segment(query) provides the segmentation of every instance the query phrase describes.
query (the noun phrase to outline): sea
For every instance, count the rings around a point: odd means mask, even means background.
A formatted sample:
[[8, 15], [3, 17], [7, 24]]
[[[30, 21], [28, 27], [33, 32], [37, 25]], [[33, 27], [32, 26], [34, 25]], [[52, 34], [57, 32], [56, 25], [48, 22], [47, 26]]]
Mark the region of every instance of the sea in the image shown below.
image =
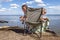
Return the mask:
[[[18, 26], [22, 28], [24, 27], [24, 23], [23, 25], [22, 22], [21, 22], [19, 17], [22, 15], [0, 15], [0, 20], [8, 21], [8, 23], [0, 23], [0, 27], [5, 26], [11, 26], [9, 27], [14, 26]], [[49, 26], [50, 30], [55, 31], [59, 36], [60, 34], [60, 15], [47, 15], [48, 19], [49, 17], [50, 22]]]

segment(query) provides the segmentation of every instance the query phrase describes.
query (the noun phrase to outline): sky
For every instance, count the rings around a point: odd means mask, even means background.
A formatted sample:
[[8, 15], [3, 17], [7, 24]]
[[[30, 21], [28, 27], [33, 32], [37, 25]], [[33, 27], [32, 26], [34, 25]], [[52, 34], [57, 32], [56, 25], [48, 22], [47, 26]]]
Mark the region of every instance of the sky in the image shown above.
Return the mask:
[[47, 14], [60, 14], [60, 0], [0, 0], [0, 15], [23, 15], [24, 14], [21, 7], [22, 5], [27, 4], [28, 7], [38, 8], [43, 7], [47, 10]]

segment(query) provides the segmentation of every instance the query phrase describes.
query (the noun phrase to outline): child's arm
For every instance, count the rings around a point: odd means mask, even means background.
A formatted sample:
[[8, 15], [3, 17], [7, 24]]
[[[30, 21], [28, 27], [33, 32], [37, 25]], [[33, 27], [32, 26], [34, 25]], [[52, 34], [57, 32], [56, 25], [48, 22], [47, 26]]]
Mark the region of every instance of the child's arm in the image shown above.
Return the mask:
[[49, 21], [49, 19], [48, 18], [44, 18], [45, 21]]
[[45, 21], [49, 21], [49, 19], [47, 18], [42, 18], [41, 16], [40, 20], [44, 22]]
[[20, 19], [20, 21], [23, 21], [24, 20], [24, 16], [21, 16]]
[[44, 21], [44, 17], [43, 19], [41, 16], [40, 21]]

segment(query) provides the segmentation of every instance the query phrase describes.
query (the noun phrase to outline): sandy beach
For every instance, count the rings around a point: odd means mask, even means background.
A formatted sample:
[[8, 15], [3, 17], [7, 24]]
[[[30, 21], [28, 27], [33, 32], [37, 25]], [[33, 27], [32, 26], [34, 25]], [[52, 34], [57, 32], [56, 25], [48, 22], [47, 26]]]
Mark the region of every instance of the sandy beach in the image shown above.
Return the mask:
[[[23, 31], [19, 29], [8, 30], [6, 29], [0, 29], [0, 40], [39, 40], [37, 36], [34, 35], [36, 34], [28, 34], [25, 36], [23, 35]], [[41, 39], [42, 40], [60, 40], [60, 37], [58, 36], [53, 36], [52, 34], [48, 33], [43, 33]]]

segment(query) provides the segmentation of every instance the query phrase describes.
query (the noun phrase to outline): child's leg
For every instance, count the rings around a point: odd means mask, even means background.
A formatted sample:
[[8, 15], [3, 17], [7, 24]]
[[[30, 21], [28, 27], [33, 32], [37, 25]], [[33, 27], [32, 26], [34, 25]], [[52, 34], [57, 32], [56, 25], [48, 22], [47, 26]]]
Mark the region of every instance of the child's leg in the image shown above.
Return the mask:
[[46, 30], [50, 27], [48, 27], [49, 25], [49, 21], [46, 21], [45, 24], [44, 30]]
[[44, 21], [42, 24], [42, 32], [45, 32], [46, 28], [45, 23]]

